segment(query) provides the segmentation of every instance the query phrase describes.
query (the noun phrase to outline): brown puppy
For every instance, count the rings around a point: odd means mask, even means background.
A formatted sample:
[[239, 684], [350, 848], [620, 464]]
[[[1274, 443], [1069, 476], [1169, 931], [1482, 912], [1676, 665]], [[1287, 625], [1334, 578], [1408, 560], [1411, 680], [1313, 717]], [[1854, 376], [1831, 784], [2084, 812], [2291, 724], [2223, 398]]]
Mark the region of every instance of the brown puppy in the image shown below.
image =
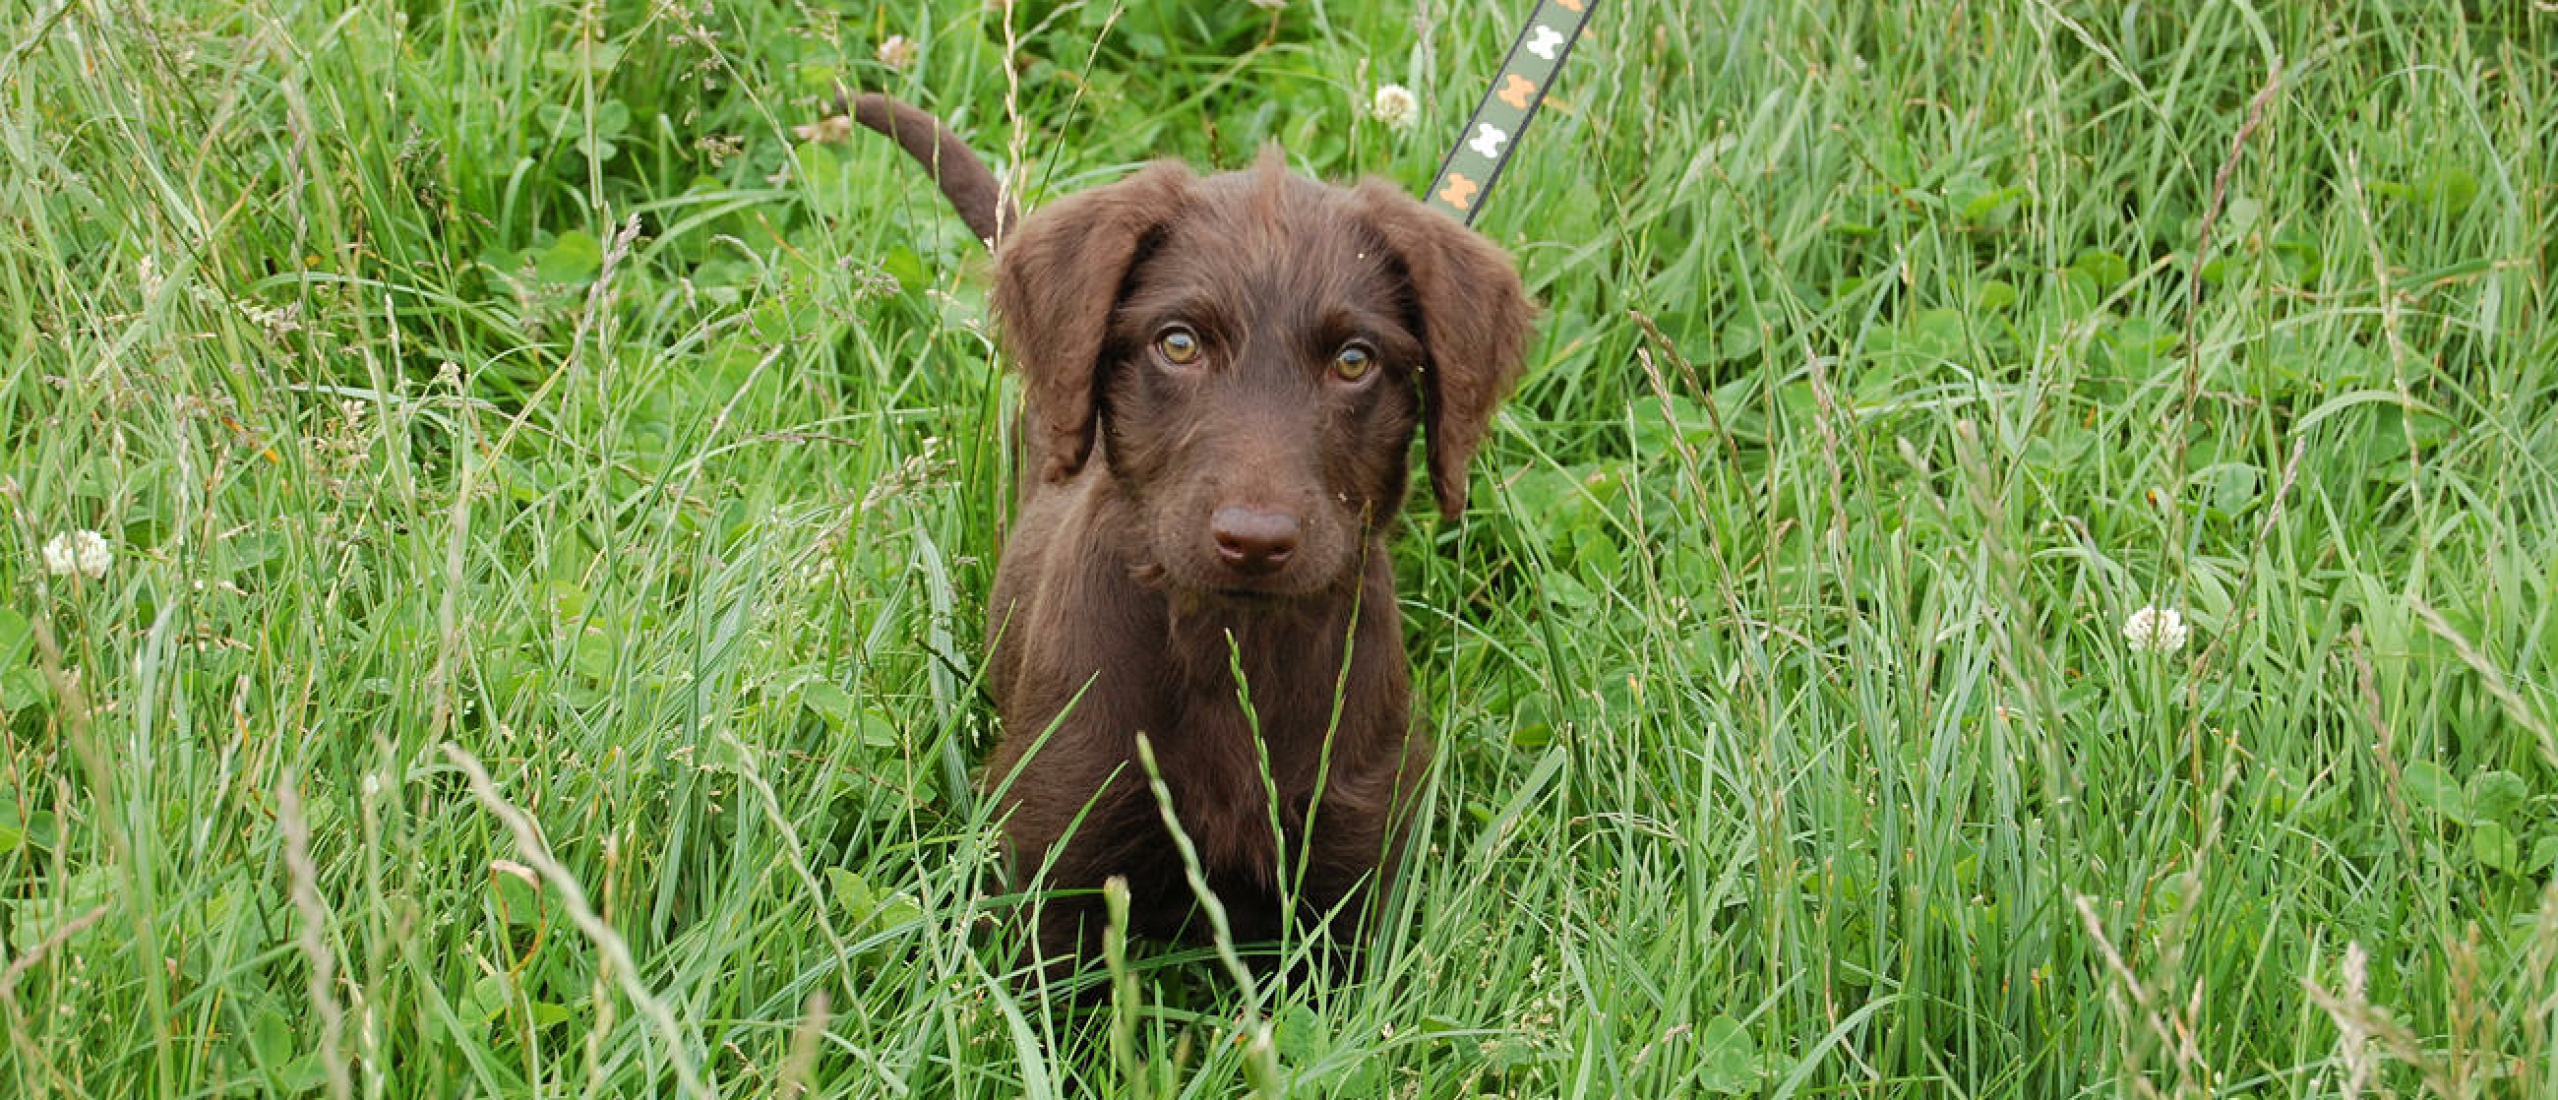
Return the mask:
[[1021, 508], [990, 599], [991, 687], [1006, 732], [985, 776], [1000, 798], [1017, 882], [1059, 891], [1039, 912], [1035, 946], [1054, 971], [1090, 956], [1101, 927], [1098, 888], [1113, 875], [1128, 880], [1135, 933], [1161, 939], [1198, 935], [1193, 893], [1135, 754], [1138, 734], [1148, 737], [1177, 813], [1239, 940], [1273, 939], [1288, 920], [1346, 941], [1393, 873], [1429, 749], [1410, 726], [1406, 664], [1386, 540], [1405, 495], [1410, 440], [1422, 428], [1434, 494], [1450, 522], [1465, 510], [1468, 466], [1495, 406], [1516, 379], [1531, 310], [1504, 253], [1380, 180], [1345, 189], [1292, 175], [1267, 156], [1253, 169], [1203, 178], [1167, 162], [1016, 218], [983, 163], [928, 115], [874, 95], [854, 101], [855, 119], [893, 137], [930, 170], [971, 227], [996, 244], [994, 303], [1007, 352], [1028, 383], [1020, 431]]

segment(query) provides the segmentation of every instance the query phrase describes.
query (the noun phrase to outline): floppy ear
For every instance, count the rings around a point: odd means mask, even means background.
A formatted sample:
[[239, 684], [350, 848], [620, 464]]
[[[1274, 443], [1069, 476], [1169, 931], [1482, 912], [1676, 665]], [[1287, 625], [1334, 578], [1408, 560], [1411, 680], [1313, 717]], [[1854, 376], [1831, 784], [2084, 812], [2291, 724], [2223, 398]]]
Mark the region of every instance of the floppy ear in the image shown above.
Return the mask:
[[1185, 166], [1162, 161], [1118, 182], [1077, 193], [1039, 209], [1002, 239], [996, 261], [993, 302], [1007, 351], [1026, 381], [1026, 449], [1045, 480], [1062, 480], [1079, 471], [1094, 442], [1095, 377], [1110, 319], [1130, 269], [1153, 232], [1180, 216], [1194, 178]]
[[1532, 310], [1506, 253], [1454, 219], [1424, 207], [1390, 182], [1371, 178], [1357, 189], [1367, 219], [1402, 263], [1419, 313], [1426, 359], [1420, 373], [1430, 479], [1443, 517], [1452, 523], [1462, 516], [1468, 499], [1468, 465], [1485, 437], [1493, 410], [1517, 381]]

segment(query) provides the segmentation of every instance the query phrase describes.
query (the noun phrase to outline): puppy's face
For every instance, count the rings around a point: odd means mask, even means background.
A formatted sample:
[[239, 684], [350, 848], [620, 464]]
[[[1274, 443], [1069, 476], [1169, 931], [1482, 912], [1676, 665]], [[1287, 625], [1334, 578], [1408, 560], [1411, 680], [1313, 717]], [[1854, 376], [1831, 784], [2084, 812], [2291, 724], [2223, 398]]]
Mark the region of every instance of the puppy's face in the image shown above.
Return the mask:
[[1415, 381], [1423, 350], [1406, 277], [1378, 234], [1349, 208], [1349, 193], [1276, 172], [1224, 176], [1201, 183], [1189, 214], [1162, 227], [1129, 270], [1102, 352], [1099, 417], [1108, 469], [1140, 517], [1150, 565], [1181, 590], [1248, 599], [1304, 595], [1350, 582], [1369, 531], [1396, 513], [1403, 497], [1406, 457], [1420, 411]]
[[1404, 464], [1416, 426], [1427, 426], [1431, 475], [1442, 510], [1452, 520], [1463, 510], [1466, 467], [1498, 402], [1517, 375], [1529, 308], [1505, 256], [1470, 231], [1380, 182], [1344, 189], [1293, 176], [1268, 159], [1256, 169], [1200, 179], [1169, 163], [1045, 207], [1000, 246], [995, 293], [1008, 347], [1028, 382], [1024, 474], [1058, 482], [1076, 476], [1097, 448], [1113, 485], [1137, 519], [1127, 541], [1141, 571], [1186, 594], [1261, 604], [1338, 590], [1354, 582], [1372, 535], [1398, 512], [1408, 477]]

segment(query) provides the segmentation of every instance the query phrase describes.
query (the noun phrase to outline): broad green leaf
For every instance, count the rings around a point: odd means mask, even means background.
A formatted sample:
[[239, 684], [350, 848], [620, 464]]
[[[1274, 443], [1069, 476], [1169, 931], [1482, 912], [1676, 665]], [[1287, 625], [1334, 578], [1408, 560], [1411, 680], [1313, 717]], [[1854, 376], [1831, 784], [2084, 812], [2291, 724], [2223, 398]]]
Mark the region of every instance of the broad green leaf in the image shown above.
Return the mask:
[[2404, 788], [2410, 800], [2419, 807], [2462, 822], [2468, 821], [2467, 799], [2461, 786], [2442, 765], [2429, 761], [2414, 761], [2403, 769]]
[[1300, 1065], [1314, 1061], [1324, 1054], [1327, 1046], [1325, 1032], [1321, 1020], [1310, 1007], [1304, 1004], [1294, 1004], [1275, 1016], [1272, 1027], [1273, 1046], [1280, 1057], [1289, 1064]]
[[2466, 787], [2467, 810], [2478, 822], [2507, 821], [2512, 813], [2523, 804], [2529, 794], [2526, 784], [2517, 774], [2503, 770], [2491, 770], [2472, 775]]
[[511, 863], [491, 867], [489, 875], [492, 902], [503, 920], [509, 925], [525, 925], [537, 922], [541, 915], [541, 892], [538, 879], [529, 871]]
[[1758, 1056], [1754, 1041], [1742, 1024], [1727, 1015], [1716, 1015], [1699, 1032], [1698, 1083], [1706, 1092], [1723, 1095], [1740, 1094], [1756, 1087], [1759, 1080]]
[[50, 700], [50, 687], [37, 669], [21, 667], [0, 671], [0, 712], [13, 712], [36, 709]]
[[32, 630], [28, 620], [17, 611], [0, 606], [0, 664], [12, 663], [24, 658], [31, 649]]
[[262, 1065], [278, 1069], [291, 1060], [296, 1050], [291, 1022], [280, 1009], [271, 1004], [260, 1004], [253, 1012], [250, 1033], [250, 1045]]
[[594, 235], [583, 230], [571, 230], [559, 235], [541, 254], [536, 263], [536, 275], [545, 281], [565, 283], [577, 283], [593, 279], [601, 270], [603, 255], [600, 243]]
[[2482, 866], [2513, 874], [2520, 869], [2518, 843], [2513, 834], [2500, 822], [2490, 820], [2481, 822], [2469, 830], [2470, 845], [2473, 856]]
[[829, 681], [814, 679], [801, 687], [800, 702], [811, 711], [827, 721], [831, 727], [841, 730], [852, 726], [860, 710], [858, 701], [843, 688]]
[[2130, 277], [2130, 266], [2124, 258], [2109, 251], [2090, 249], [2081, 252], [2072, 263], [2072, 269], [2086, 275], [2100, 291], [2111, 291]]

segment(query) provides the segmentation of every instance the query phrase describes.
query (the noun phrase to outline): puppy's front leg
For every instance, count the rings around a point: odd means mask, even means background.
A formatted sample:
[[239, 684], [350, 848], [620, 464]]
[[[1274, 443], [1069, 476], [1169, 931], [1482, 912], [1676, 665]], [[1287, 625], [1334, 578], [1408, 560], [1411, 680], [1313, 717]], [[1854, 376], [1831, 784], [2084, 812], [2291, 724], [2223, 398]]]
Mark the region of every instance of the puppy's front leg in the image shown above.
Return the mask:
[[[1009, 830], [1018, 888], [1031, 894], [1032, 933], [1022, 945], [1024, 969], [1035, 968], [1053, 989], [1100, 958], [1107, 915], [1101, 891], [1112, 877], [1126, 880], [1139, 906], [1131, 913], [1133, 935], [1152, 935], [1144, 902], [1160, 891], [1159, 875], [1141, 855], [1145, 838], [1161, 833], [1143, 784], [1129, 777], [1134, 770], [1133, 762], [1118, 774], [1090, 778], [1090, 807], [1076, 819], [1063, 822], [1027, 821]], [[1034, 804], [1023, 801], [1017, 809], [1028, 811]]]

